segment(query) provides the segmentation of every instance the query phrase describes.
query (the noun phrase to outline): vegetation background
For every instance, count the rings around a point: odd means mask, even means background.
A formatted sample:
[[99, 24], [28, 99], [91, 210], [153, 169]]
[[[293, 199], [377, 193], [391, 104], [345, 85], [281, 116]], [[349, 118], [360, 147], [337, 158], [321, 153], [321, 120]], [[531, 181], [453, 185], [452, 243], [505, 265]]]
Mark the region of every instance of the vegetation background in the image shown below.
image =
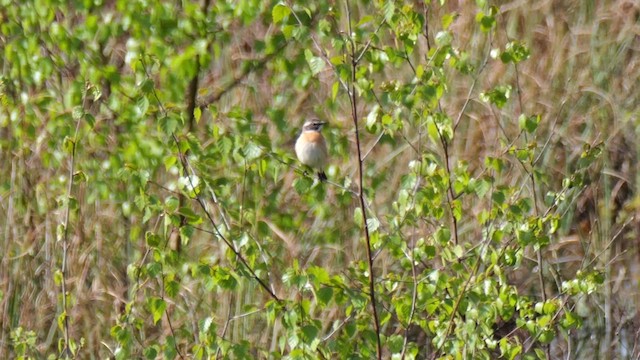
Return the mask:
[[[286, 1], [0, 0], [0, 324], [0, 358], [116, 358], [459, 359], [634, 359], [639, 357], [639, 204], [640, 4], [635, 0], [453, 1]], [[330, 122], [324, 133], [330, 146], [329, 183], [318, 183], [295, 161], [292, 146], [303, 121], [313, 116]]]

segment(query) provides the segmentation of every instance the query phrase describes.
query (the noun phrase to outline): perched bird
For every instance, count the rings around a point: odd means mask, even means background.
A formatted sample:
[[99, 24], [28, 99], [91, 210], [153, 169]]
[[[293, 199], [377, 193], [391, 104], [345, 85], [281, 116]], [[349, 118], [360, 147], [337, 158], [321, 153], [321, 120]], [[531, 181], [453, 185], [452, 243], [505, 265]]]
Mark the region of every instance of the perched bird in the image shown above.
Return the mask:
[[295, 151], [298, 158], [302, 163], [316, 170], [319, 178], [322, 181], [327, 180], [327, 176], [324, 172], [324, 168], [327, 160], [328, 154], [326, 142], [321, 132], [322, 126], [326, 123], [315, 118], [304, 123], [302, 131], [295, 144]]

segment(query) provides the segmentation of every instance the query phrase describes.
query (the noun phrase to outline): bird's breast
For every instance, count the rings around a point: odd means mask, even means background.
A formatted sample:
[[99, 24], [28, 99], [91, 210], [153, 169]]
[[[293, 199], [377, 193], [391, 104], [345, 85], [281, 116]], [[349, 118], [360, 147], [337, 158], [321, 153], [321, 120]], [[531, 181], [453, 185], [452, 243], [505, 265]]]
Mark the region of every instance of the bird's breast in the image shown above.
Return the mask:
[[326, 161], [327, 153], [326, 143], [322, 135], [318, 132], [303, 132], [298, 139], [295, 146], [296, 155], [302, 163], [317, 169], [322, 169], [324, 166]]

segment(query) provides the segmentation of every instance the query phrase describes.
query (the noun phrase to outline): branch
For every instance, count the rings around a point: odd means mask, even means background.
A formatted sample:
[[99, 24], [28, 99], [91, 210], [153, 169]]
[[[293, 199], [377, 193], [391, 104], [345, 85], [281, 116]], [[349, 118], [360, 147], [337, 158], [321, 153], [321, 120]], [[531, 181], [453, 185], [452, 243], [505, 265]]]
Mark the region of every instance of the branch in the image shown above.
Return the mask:
[[413, 242], [411, 250], [411, 254], [403, 250], [405, 255], [411, 262], [413, 284], [412, 297], [411, 308], [409, 317], [407, 325], [405, 330], [404, 337], [403, 345], [401, 355], [401, 359], [404, 360], [406, 355], [407, 346], [409, 338], [409, 331], [413, 321], [414, 315], [416, 310], [417, 292], [418, 283], [416, 270], [415, 263], [415, 249], [414, 251], [415, 242]]
[[[374, 329], [376, 334], [377, 344], [376, 350], [378, 360], [382, 360], [382, 349], [380, 335], [380, 325], [376, 306], [375, 289], [375, 282], [371, 242], [367, 221], [367, 214], [363, 188], [363, 164], [364, 160], [361, 148], [359, 130], [357, 107], [356, 84], [356, 73], [358, 62], [368, 47], [369, 42], [360, 56], [356, 57], [355, 45], [352, 39], [350, 38], [351, 42], [351, 61], [352, 71], [350, 97], [352, 115], [352, 119], [354, 124], [358, 164], [358, 196], [361, 208], [366, 245], [369, 275], [369, 292], [374, 321]], [[349, 1], [347, 0], [346, 7], [350, 37], [353, 34], [351, 22], [351, 17]]]
[[[62, 256], [61, 273], [62, 277], [61, 282], [62, 308], [64, 315], [64, 323], [63, 330], [65, 343], [61, 355], [63, 357], [74, 357], [70, 346], [69, 323], [68, 317], [69, 319], [67, 300], [67, 290], [66, 286], [67, 274], [67, 260], [69, 243], [68, 240], [69, 227], [70, 207], [70, 202], [73, 185], [73, 178], [75, 170], [75, 164], [76, 144], [78, 136], [79, 128], [82, 117], [77, 119], [74, 137], [72, 143], [70, 164], [68, 176], [68, 184], [66, 198], [66, 204], [64, 224], [64, 235], [62, 241]], [[86, 104], [86, 93], [83, 102], [83, 112]]]

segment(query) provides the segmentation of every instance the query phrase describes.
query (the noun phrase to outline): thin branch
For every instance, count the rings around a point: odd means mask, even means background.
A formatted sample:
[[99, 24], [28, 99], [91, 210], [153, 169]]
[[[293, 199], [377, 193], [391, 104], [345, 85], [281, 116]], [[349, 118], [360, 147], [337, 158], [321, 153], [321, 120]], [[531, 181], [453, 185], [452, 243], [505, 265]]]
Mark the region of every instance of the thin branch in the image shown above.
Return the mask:
[[448, 191], [447, 196], [447, 201], [451, 214], [453, 230], [454, 242], [455, 245], [458, 245], [459, 241], [458, 232], [458, 221], [454, 212], [454, 202], [457, 197], [454, 191], [452, 181], [452, 174], [450, 166], [449, 143], [440, 130], [439, 126], [434, 122], [443, 148], [444, 154], [445, 167], [447, 174]]
[[411, 266], [413, 282], [411, 309], [407, 325], [405, 331], [403, 345], [401, 355], [401, 359], [404, 360], [405, 358], [409, 336], [409, 331], [412, 323], [416, 308], [417, 294], [417, 288], [418, 284], [415, 263], [414, 249], [412, 245], [411, 254], [409, 254], [403, 250], [403, 251], [407, 257], [411, 262]]
[[387, 20], [383, 19], [374, 32], [372, 36], [370, 36], [367, 42], [362, 50], [360, 54], [354, 62], [359, 63], [362, 58], [366, 53], [369, 49], [374, 38], [373, 35], [376, 35], [381, 28], [386, 22], [386, 21]]
[[[229, 303], [227, 314], [227, 320], [226, 320], [221, 333], [220, 336], [221, 339], [224, 339], [230, 323], [232, 318], [232, 308]], [[220, 358], [221, 354], [221, 349], [220, 347], [216, 350], [216, 354], [215, 358], [216, 360]], [[231, 294], [231, 299], [232, 299], [234, 294]], [[230, 302], [231, 303], [232, 300]]]
[[351, 314], [345, 319], [328, 334], [324, 337], [322, 338], [322, 342], [326, 342], [328, 340], [340, 329], [349, 321], [352, 319], [353, 315], [354, 314]]
[[[447, 330], [443, 335], [438, 345], [437, 343], [437, 348], [434, 352], [432, 358], [435, 359], [440, 350], [445, 343], [447, 338], [452, 331], [454, 326], [456, 315], [462, 300], [473, 278], [475, 278], [480, 266], [481, 262], [481, 254], [485, 249], [481, 249], [476, 259], [473, 269], [455, 301], [448, 323]], [[485, 246], [491, 242], [489, 241], [485, 241]]]
[[357, 107], [356, 84], [356, 74], [358, 62], [362, 55], [356, 58], [355, 44], [351, 38], [352, 30], [350, 6], [349, 1], [347, 0], [346, 7], [351, 45], [351, 61], [352, 69], [350, 99], [353, 123], [354, 123], [358, 165], [358, 196], [362, 212], [363, 227], [366, 241], [366, 245], [369, 275], [369, 292], [373, 314], [374, 322], [374, 329], [376, 334], [377, 344], [377, 359], [382, 360], [382, 348], [380, 336], [380, 325], [376, 306], [375, 287], [375, 282], [372, 253], [371, 242], [367, 221], [367, 214], [363, 188], [363, 164], [364, 160], [361, 148], [359, 132], [359, 125]]
[[375, 147], [380, 141], [381, 139], [385, 134], [385, 130], [383, 130], [379, 135], [376, 140], [366, 153], [363, 156], [363, 161], [365, 160]]
[[[165, 314], [170, 331], [172, 336], [174, 340], [173, 342], [174, 348], [181, 359], [184, 359], [184, 357], [179, 349], [175, 334], [175, 332], [170, 318], [169, 309], [165, 307]], [[161, 277], [162, 285], [162, 300], [166, 302], [165, 297], [164, 291], [165, 287], [164, 281], [165, 273], [164, 275], [164, 270], [163, 268]]]
[[[71, 147], [71, 154], [70, 165], [68, 175], [68, 184], [66, 198], [66, 203], [64, 223], [64, 235], [62, 241], [62, 256], [61, 273], [62, 277], [61, 282], [61, 286], [62, 304], [64, 316], [64, 324], [63, 329], [65, 345], [62, 351], [62, 357], [69, 357], [73, 354], [70, 348], [69, 321], [67, 298], [67, 290], [66, 286], [67, 276], [67, 267], [69, 240], [68, 241], [69, 231], [70, 205], [71, 196], [73, 185], [73, 179], [75, 168], [76, 143], [77, 141], [80, 123], [82, 118], [77, 119], [75, 132]], [[86, 104], [86, 93], [83, 106]]]

